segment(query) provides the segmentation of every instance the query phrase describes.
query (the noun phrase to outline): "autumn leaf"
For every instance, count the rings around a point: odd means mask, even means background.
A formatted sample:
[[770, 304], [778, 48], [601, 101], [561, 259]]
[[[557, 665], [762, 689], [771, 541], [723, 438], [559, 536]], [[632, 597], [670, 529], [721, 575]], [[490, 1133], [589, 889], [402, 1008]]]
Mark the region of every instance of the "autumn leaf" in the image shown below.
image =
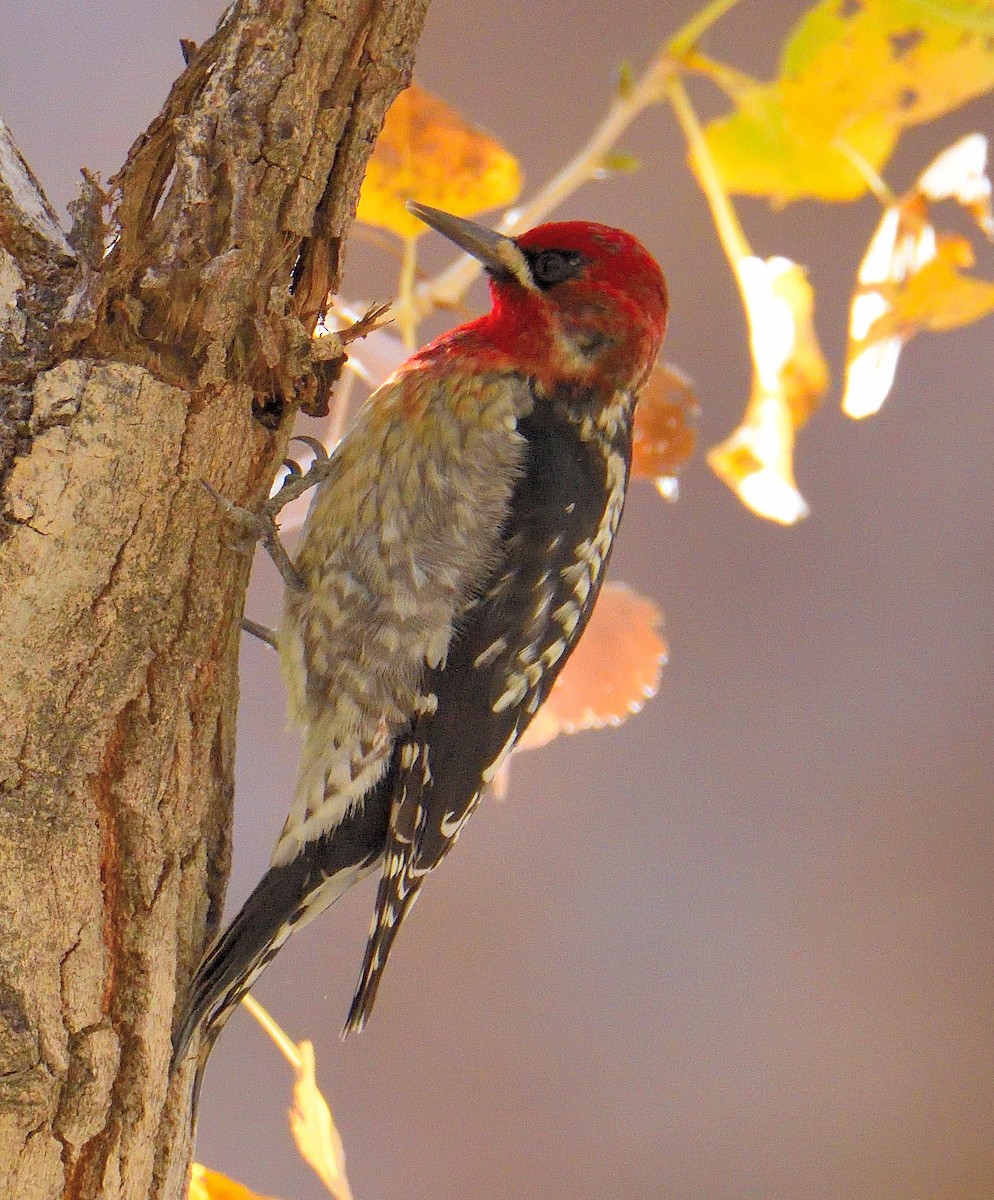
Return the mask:
[[813, 324], [813, 291], [802, 268], [784, 257], [763, 260], [749, 256], [736, 265], [748, 319], [754, 375], [750, 399], [739, 427], [721, 444], [708, 452], [708, 462], [717, 475], [758, 515], [789, 525], [809, 512], [793, 476], [793, 452], [795, 435], [817, 406], [829, 384], [828, 369], [815, 335]]
[[777, 204], [806, 197], [835, 201], [856, 199], [867, 190], [869, 176], [882, 170], [904, 128], [939, 116], [994, 88], [994, 6], [987, 0], [824, 0], [801, 17], [784, 42], [778, 79], [768, 82], [738, 82], [733, 92], [735, 111], [708, 124], [706, 142], [727, 190], [767, 197]]
[[428, 228], [405, 209], [409, 198], [464, 217], [513, 202], [519, 192], [522, 180], [517, 160], [488, 134], [463, 119], [453, 108], [414, 82], [392, 104], [366, 170], [356, 216], [362, 222], [390, 230], [405, 239], [414, 239]]
[[654, 367], [637, 405], [634, 420], [631, 473], [633, 478], [653, 479], [664, 498], [674, 499], [676, 475], [694, 451], [696, 437], [690, 422], [700, 410], [692, 381], [672, 364], [659, 363]]
[[919, 332], [948, 330], [977, 320], [994, 311], [994, 283], [963, 273], [975, 263], [972, 247], [963, 237], [939, 233], [930, 220], [930, 204], [951, 198], [965, 209], [989, 238], [994, 232], [991, 204], [991, 184], [985, 173], [987, 148], [984, 137], [973, 133], [943, 151], [921, 175], [911, 191], [886, 208], [859, 267], [851, 308], [843, 411], [857, 419], [877, 412], [891, 391], [902, 348]]
[[992, 185], [986, 171], [988, 145], [985, 137], [977, 132], [963, 137], [942, 151], [920, 176], [916, 186], [916, 191], [930, 201], [954, 200], [964, 208], [989, 240], [994, 240], [994, 209], [992, 205]]
[[737, 111], [710, 122], [705, 129], [706, 144], [727, 191], [767, 198], [777, 205], [807, 197], [836, 202], [858, 199], [867, 189], [865, 174], [854, 165], [853, 152], [874, 170], [880, 170], [890, 155], [898, 138], [898, 130], [881, 115], [871, 114], [847, 126], [845, 140], [848, 153], [822, 137], [805, 137], [791, 125], [786, 113], [779, 83], [759, 84], [740, 96]]
[[546, 700], [519, 741], [517, 749], [533, 749], [546, 744], [559, 734], [620, 725], [627, 717], [641, 709], [647, 699], [655, 695], [668, 650], [659, 632], [663, 617], [655, 603], [620, 583], [604, 584], [586, 628]]
[[300, 1154], [316, 1173], [334, 1200], [352, 1200], [352, 1195], [345, 1171], [345, 1158], [343, 1145], [328, 1105], [316, 1084], [314, 1048], [310, 1041], [301, 1041], [296, 1047], [300, 1064], [295, 1066], [294, 1105], [290, 1112], [291, 1131]]
[[274, 1200], [254, 1192], [219, 1172], [214, 1171], [194, 1162], [190, 1169], [190, 1183], [188, 1195], [189, 1200]]
[[964, 275], [960, 269], [974, 266], [975, 259], [972, 247], [965, 239], [948, 236], [938, 238], [935, 257], [909, 278], [905, 286], [895, 293], [890, 310], [879, 318], [870, 329], [869, 337], [886, 336], [892, 332], [901, 332], [906, 338], [921, 330], [945, 331], [971, 323], [994, 311], [994, 283]]
[[994, 35], [994, 8], [988, 0], [861, 0], [851, 4], [823, 0], [800, 19], [785, 43], [781, 61], [781, 87], [786, 118], [801, 136], [848, 137], [847, 126], [872, 114], [883, 114], [898, 129], [937, 118], [994, 87], [994, 57], [988, 40]]

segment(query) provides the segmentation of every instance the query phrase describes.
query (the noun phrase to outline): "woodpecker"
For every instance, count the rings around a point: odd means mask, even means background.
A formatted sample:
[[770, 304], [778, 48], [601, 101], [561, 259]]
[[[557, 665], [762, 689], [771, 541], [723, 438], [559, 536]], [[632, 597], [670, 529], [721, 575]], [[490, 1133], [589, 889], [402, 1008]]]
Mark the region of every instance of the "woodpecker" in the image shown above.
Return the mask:
[[291, 719], [304, 736], [297, 786], [270, 868], [198, 969], [174, 1045], [180, 1058], [198, 1029], [207, 1050], [232, 1009], [289, 937], [370, 872], [381, 870], [373, 922], [345, 1033], [364, 1027], [392, 944], [430, 871], [440, 863], [546, 696], [583, 631], [604, 577], [625, 501], [635, 403], [661, 348], [668, 308], [665, 278], [651, 255], [627, 232], [592, 222], [549, 222], [514, 239], [412, 201], [410, 211], [482, 263], [489, 277], [492, 311], [440, 337], [412, 357], [371, 396], [336, 449], [313, 497], [276, 641], [289, 694]]

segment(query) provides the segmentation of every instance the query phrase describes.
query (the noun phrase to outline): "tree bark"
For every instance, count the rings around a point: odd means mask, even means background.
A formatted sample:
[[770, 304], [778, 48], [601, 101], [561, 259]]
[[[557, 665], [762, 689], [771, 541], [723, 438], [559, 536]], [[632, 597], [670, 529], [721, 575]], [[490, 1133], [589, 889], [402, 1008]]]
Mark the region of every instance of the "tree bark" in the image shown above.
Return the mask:
[[183, 1196], [191, 1145], [190, 1079], [168, 1077], [174, 1007], [219, 919], [229, 862], [239, 623], [251, 559], [201, 481], [248, 508], [260, 504], [284, 455], [297, 407], [320, 408], [342, 350], [339, 341], [311, 337], [337, 276], [364, 166], [387, 106], [407, 80], [427, 0], [238, 0], [177, 81], [161, 114], [138, 140], [106, 196], [91, 180], [68, 242], [33, 178], [0, 123], [0, 813], [0, 1195], [26, 1200]]

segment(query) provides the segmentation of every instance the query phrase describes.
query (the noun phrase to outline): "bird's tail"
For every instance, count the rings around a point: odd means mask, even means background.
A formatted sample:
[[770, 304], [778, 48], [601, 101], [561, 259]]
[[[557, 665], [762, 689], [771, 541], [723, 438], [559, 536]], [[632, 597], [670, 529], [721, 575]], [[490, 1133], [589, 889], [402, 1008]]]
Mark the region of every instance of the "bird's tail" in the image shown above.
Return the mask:
[[233, 921], [209, 948], [194, 977], [183, 1021], [175, 1032], [173, 1042], [173, 1061], [176, 1066], [184, 1057], [196, 1032], [202, 1029], [207, 1050], [234, 1009], [303, 918], [301, 903], [305, 896], [309, 866], [303, 854], [289, 864], [269, 869]]
[[[358, 982], [342, 1032], [343, 1038], [361, 1031], [369, 1020], [387, 961], [399, 924], [389, 927], [380, 923], [375, 913]], [[416, 896], [404, 904], [403, 916], [410, 909]]]
[[385, 779], [361, 804], [347, 814], [333, 829], [303, 846], [299, 854], [288, 863], [271, 867], [246, 901], [237, 916], [209, 949], [194, 976], [183, 1020], [178, 1024], [173, 1041], [173, 1064], [174, 1070], [185, 1056], [198, 1030], [202, 1031], [200, 1053], [202, 1063], [229, 1015], [293, 932], [321, 912], [381, 863], [386, 840], [389, 810], [389, 788]]

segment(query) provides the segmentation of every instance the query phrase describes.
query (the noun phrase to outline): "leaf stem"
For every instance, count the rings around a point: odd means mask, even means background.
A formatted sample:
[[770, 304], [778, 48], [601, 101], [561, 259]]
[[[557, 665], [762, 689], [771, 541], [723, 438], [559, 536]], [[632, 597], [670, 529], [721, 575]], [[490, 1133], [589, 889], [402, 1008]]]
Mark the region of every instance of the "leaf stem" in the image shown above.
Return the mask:
[[716, 228], [728, 261], [738, 277], [739, 265], [744, 258], [751, 256], [752, 251], [710, 152], [702, 129], [679, 75], [672, 73], [666, 83], [667, 96], [687, 141], [698, 179], [710, 207]]
[[398, 297], [394, 307], [394, 312], [405, 347], [409, 350], [415, 350], [417, 343], [417, 325], [420, 314], [415, 289], [417, 273], [417, 237], [407, 237], [403, 243], [403, 254], [398, 284]]
[[890, 207], [896, 204], [896, 198], [887, 183], [867, 159], [841, 137], [833, 140], [833, 146], [846, 157], [863, 179], [869, 189], [884, 207]]
[[737, 104], [744, 95], [759, 85], [753, 77], [724, 62], [714, 59], [693, 47], [680, 59], [684, 69], [702, 75], [711, 80], [732, 102]]
[[741, 0], [712, 0], [701, 11], [696, 14], [670, 39], [667, 45], [668, 54], [675, 59], [681, 59], [694, 47], [701, 37], [716, 21], [737, 4]]
[[257, 1021], [275, 1044], [286, 1059], [298, 1072], [302, 1066], [302, 1061], [296, 1045], [283, 1030], [262, 1004], [255, 999], [251, 994], [246, 994], [242, 999], [241, 1003]]

